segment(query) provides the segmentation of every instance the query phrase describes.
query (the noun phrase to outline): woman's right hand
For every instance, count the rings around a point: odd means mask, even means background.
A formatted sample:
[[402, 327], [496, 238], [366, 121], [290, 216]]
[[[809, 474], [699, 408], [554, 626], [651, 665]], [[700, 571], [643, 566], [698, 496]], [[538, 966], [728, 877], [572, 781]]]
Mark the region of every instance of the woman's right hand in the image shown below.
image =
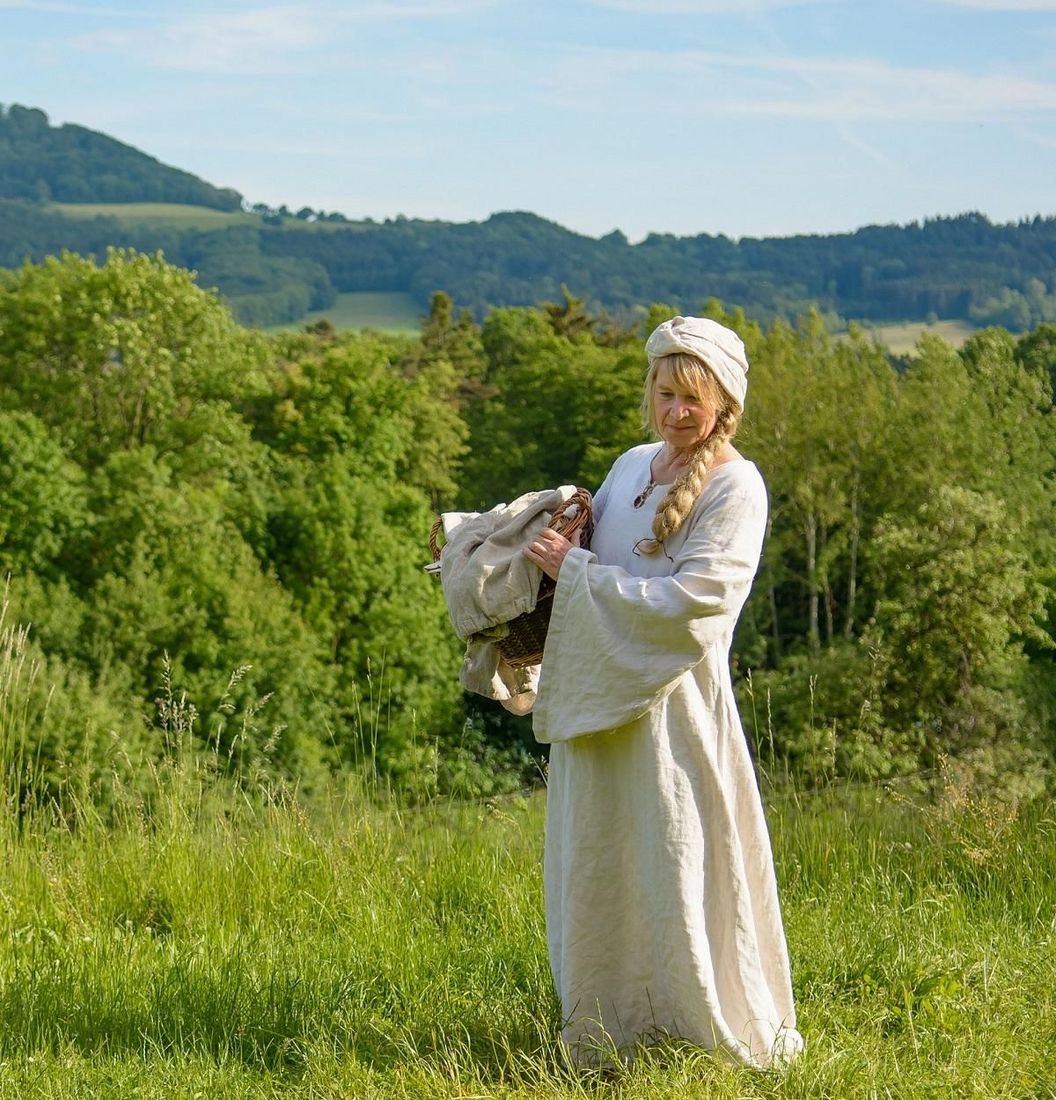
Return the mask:
[[572, 541], [549, 527], [544, 527], [534, 540], [523, 549], [524, 556], [538, 566], [547, 576], [556, 581], [565, 557], [570, 549], [579, 546], [580, 533], [577, 529]]

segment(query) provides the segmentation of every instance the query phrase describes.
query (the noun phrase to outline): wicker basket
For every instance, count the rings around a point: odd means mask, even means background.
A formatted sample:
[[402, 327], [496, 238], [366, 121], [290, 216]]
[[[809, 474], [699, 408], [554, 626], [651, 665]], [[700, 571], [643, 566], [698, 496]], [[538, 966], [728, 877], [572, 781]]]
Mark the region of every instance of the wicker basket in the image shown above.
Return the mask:
[[[507, 623], [509, 634], [495, 643], [506, 663], [515, 668], [522, 668], [537, 664], [541, 661], [557, 582], [543, 574], [535, 607]], [[593, 531], [591, 494], [586, 489], [578, 489], [552, 513], [548, 526], [571, 540], [576, 532], [580, 532], [580, 545], [588, 548]], [[438, 544], [438, 537], [442, 528], [442, 520], [438, 519], [434, 524], [430, 536], [430, 545], [434, 562], [439, 561], [441, 549]], [[573, 516], [566, 515], [573, 505], [577, 506]]]

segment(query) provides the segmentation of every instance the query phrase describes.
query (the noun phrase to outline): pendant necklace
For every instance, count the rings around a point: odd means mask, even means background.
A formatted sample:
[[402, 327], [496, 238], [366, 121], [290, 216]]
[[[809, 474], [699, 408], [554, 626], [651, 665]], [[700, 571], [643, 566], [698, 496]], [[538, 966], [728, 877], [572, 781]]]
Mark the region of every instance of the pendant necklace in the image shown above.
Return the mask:
[[638, 510], [642, 507], [656, 486], [655, 482], [650, 475], [650, 481], [640, 493], [633, 499], [633, 507]]
[[650, 460], [649, 469], [649, 482], [633, 500], [633, 507], [638, 510], [644, 505], [655, 488], [657, 483], [653, 471], [652, 462], [662, 452], [662, 448], [654, 458]]

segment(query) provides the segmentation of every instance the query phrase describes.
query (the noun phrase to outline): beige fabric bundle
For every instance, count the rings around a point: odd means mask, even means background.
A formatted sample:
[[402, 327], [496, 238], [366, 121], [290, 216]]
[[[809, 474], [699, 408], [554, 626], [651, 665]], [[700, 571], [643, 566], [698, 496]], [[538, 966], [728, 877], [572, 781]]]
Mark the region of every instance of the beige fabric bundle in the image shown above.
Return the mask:
[[446, 513], [441, 517], [446, 541], [440, 560], [440, 574], [449, 615], [457, 634], [468, 643], [459, 682], [468, 690], [504, 702], [536, 686], [537, 669], [513, 670], [502, 661], [495, 642], [503, 637], [504, 624], [535, 608], [542, 574], [540, 569], [524, 557], [523, 550], [549, 522], [553, 512], [577, 491], [573, 485], [554, 489], [530, 492], [507, 504], [499, 504], [486, 513]]

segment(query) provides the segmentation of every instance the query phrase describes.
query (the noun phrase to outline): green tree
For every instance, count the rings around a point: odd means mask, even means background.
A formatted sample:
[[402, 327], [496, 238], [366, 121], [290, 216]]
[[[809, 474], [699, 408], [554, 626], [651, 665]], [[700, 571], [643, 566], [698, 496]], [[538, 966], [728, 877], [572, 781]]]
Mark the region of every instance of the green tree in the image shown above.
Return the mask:
[[[89, 667], [122, 669], [129, 694], [137, 696], [149, 717], [167, 677], [195, 704], [201, 716], [199, 735], [235, 767], [264, 769], [309, 782], [318, 779], [326, 753], [330, 680], [322, 648], [275, 577], [266, 572], [225, 513], [222, 492], [181, 484], [149, 447], [114, 453], [94, 481], [92, 507], [96, 515], [84, 586], [88, 608], [77, 654]], [[267, 696], [269, 700], [256, 723], [248, 723], [249, 716]]]
[[297, 602], [306, 621], [324, 644], [336, 678], [334, 700], [337, 714], [333, 737], [344, 760], [361, 762], [376, 753], [383, 763], [394, 761], [415, 737], [432, 742], [450, 740], [461, 724], [458, 673], [461, 653], [446, 612], [439, 586], [421, 569], [428, 559], [428, 534], [433, 514], [420, 490], [359, 475], [340, 453], [312, 462], [291, 458], [284, 471], [286, 485], [272, 520], [276, 574]]
[[483, 340], [489, 366], [485, 379], [490, 395], [468, 405], [466, 415], [470, 428], [470, 450], [464, 464], [462, 500], [467, 507], [487, 508], [527, 491], [576, 482], [595, 489], [617, 455], [643, 438], [638, 409], [646, 364], [639, 348], [599, 347], [591, 341], [558, 336], [538, 310], [495, 310], [484, 323]]
[[760, 621], [769, 623], [771, 658], [776, 660], [796, 638], [804, 638], [813, 654], [837, 637], [851, 637], [861, 613], [862, 552], [872, 520], [884, 506], [878, 504], [890, 465], [888, 437], [895, 400], [895, 376], [882, 352], [867, 342], [859, 330], [846, 341], [833, 341], [818, 314], [810, 313], [796, 330], [778, 320], [764, 337], [748, 332], [751, 371], [746, 420], [739, 438], [748, 453], [758, 462], [770, 487], [772, 531], [755, 605], [765, 593], [767, 608], [756, 613]]
[[61, 571], [59, 560], [69, 541], [85, 528], [89, 521], [83, 472], [63, 454], [58, 442], [44, 424], [29, 412], [0, 412], [0, 575], [28, 573], [55, 578]]
[[582, 299], [574, 296], [566, 284], [561, 283], [562, 302], [543, 302], [542, 307], [548, 317], [555, 334], [574, 340], [578, 338], [592, 339], [598, 320], [587, 313], [586, 302]]
[[1045, 640], [1038, 624], [1043, 609], [1042, 590], [1022, 542], [1023, 528], [1012, 519], [1002, 501], [992, 494], [940, 484], [909, 523], [889, 522], [879, 525], [873, 566], [878, 572], [877, 586], [882, 593], [869, 634], [884, 656], [886, 687], [881, 702], [887, 724], [918, 729], [925, 759], [933, 764], [939, 752], [958, 751], [998, 739], [1027, 740], [1037, 726], [1024, 704], [1022, 694], [1026, 663], [1023, 639]]
[[264, 555], [324, 646], [337, 678], [335, 739], [345, 759], [361, 758], [368, 747], [392, 762], [415, 737], [449, 740], [460, 727], [459, 648], [447, 618], [440, 589], [421, 569], [429, 558], [428, 534], [433, 518], [431, 498], [451, 491], [465, 429], [450, 401], [451, 388], [438, 383], [434, 371], [450, 376], [451, 366], [445, 359], [406, 366], [406, 343], [371, 334], [318, 341], [306, 336], [282, 338], [272, 394], [252, 407], [257, 436], [268, 443], [273, 457], [276, 485]]
[[20, 269], [0, 296], [0, 382], [3, 406], [31, 411], [57, 432], [70, 456], [88, 465], [100, 462], [113, 450], [150, 443], [161, 451], [192, 448], [229, 405], [261, 387], [267, 354], [261, 338], [238, 327], [216, 298], [195, 286], [192, 275], [165, 263], [160, 258], [113, 250], [104, 265], [68, 254]]
[[1016, 360], [1026, 369], [1040, 378], [1047, 381], [1050, 400], [1056, 392], [1056, 324], [1042, 324], [1018, 341], [1014, 353]]

